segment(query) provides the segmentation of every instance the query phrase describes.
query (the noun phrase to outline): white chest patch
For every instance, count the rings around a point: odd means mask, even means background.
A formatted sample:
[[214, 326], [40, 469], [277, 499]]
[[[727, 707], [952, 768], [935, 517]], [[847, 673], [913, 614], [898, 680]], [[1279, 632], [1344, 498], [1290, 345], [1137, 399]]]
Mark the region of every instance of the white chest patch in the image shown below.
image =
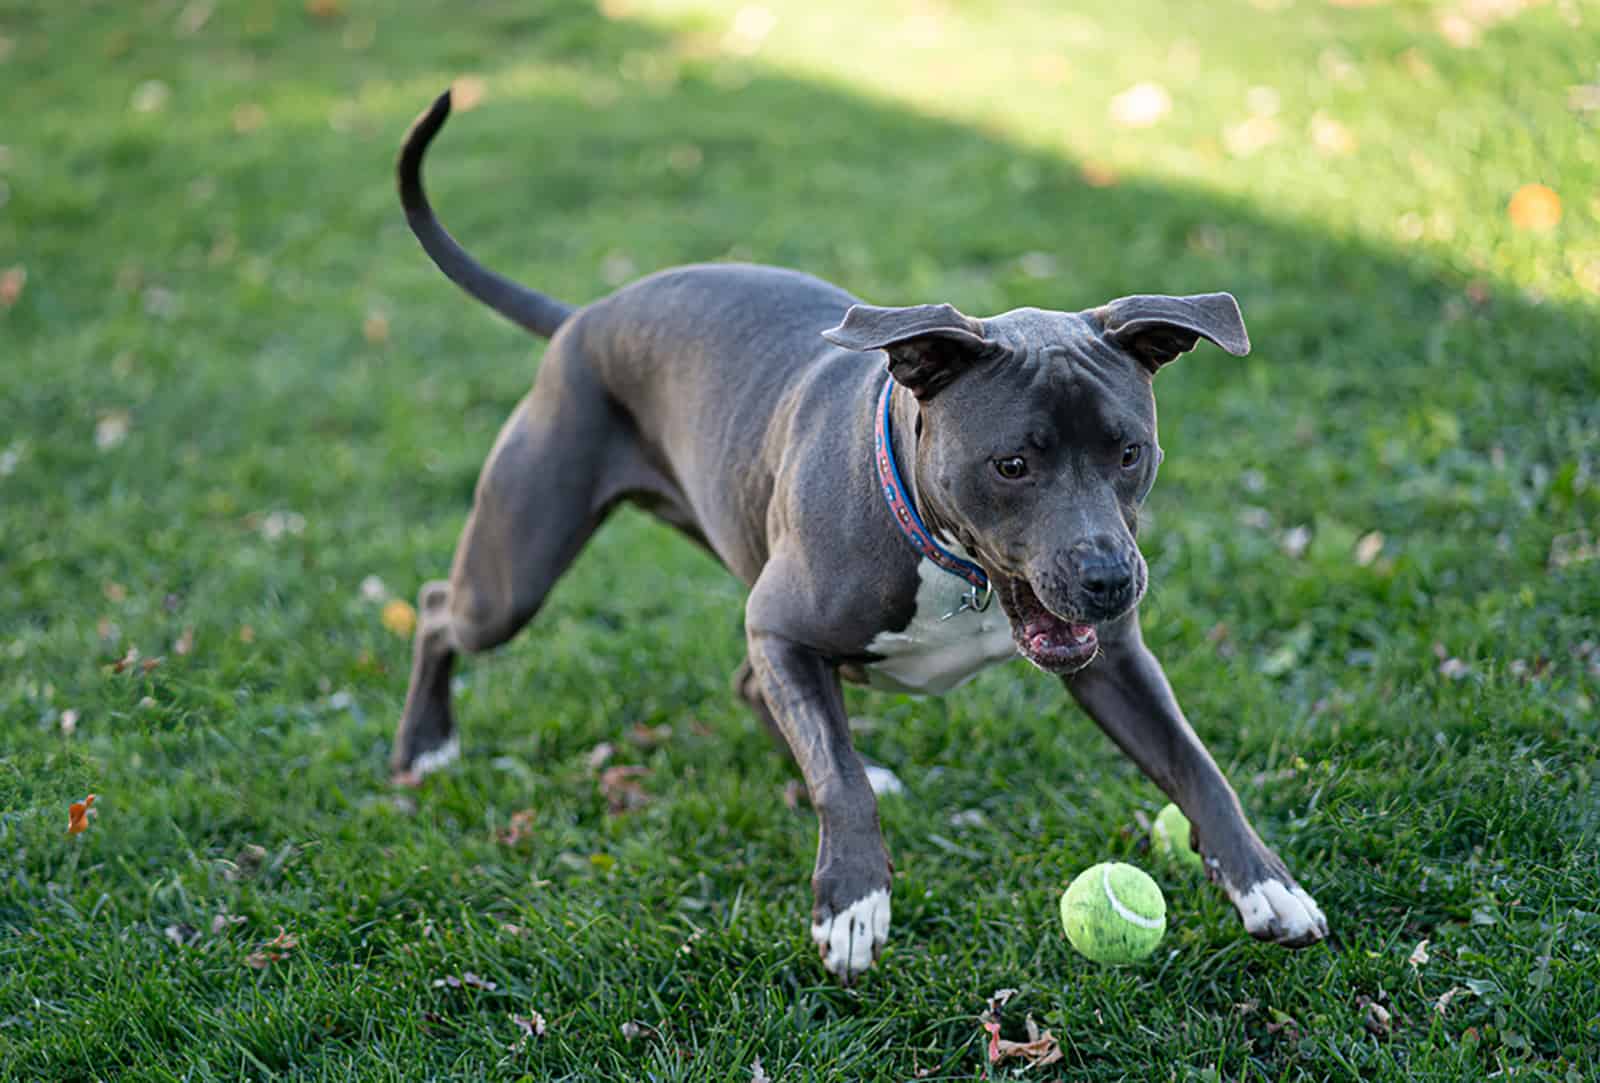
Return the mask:
[[879, 633], [866, 647], [883, 658], [865, 667], [870, 685], [886, 690], [939, 695], [951, 690], [990, 665], [1015, 657], [1017, 653], [1008, 620], [997, 601], [992, 600], [986, 611], [958, 610], [970, 586], [964, 581], [923, 558], [918, 567], [919, 580], [914, 617], [904, 631]]

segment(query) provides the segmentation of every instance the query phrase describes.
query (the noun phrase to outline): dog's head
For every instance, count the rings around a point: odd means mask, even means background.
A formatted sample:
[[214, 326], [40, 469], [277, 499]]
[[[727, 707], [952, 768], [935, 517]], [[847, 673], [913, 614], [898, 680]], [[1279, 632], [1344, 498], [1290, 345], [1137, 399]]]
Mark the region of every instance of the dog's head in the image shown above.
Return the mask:
[[1248, 337], [1235, 298], [1225, 293], [1184, 297], [1133, 295], [1078, 314], [1024, 308], [980, 321], [944, 304], [889, 309], [857, 304], [823, 337], [847, 349], [886, 351], [890, 373], [919, 403], [913, 464], [918, 505], [936, 534], [965, 548], [989, 574], [1022, 654], [1043, 669], [1066, 675], [1090, 662], [1097, 648], [1096, 626], [1126, 615], [1142, 598], [1149, 573], [1135, 542], [1139, 512], [1161, 461], [1151, 380], [1158, 369], [1207, 339], [1235, 356], [1249, 352]]

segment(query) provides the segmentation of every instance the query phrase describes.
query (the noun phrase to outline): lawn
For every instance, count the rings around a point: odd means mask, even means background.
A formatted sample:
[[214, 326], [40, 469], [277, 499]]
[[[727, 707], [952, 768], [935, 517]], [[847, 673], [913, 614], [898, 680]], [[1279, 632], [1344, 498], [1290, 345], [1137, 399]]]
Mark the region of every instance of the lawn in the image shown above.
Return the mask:
[[[1165, 1080], [1586, 1080], [1600, 1070], [1600, 51], [1600, 11], [1579, 0], [1153, 0], [1085, 1], [492, 0], [456, 6], [362, 0], [0, 3], [0, 1034], [0, 1078], [21, 1080], [430, 1079], [880, 1080], [1009, 1078], [1019, 1061], [988, 1067], [980, 1012], [1005, 987], [1004, 1037], [1023, 1038], [1029, 1016], [1059, 1040], [1063, 1060], [1026, 1078]], [[391, 161], [409, 119], [455, 78], [465, 100], [430, 157], [430, 188], [444, 221], [487, 263], [575, 302], [677, 262], [741, 258], [804, 268], [880, 304], [948, 301], [981, 315], [1025, 305], [1080, 309], [1129, 292], [1235, 292], [1257, 348], [1244, 360], [1204, 347], [1158, 377], [1166, 459], [1141, 537], [1153, 577], [1144, 633], [1264, 835], [1330, 915], [1331, 942], [1295, 954], [1250, 941], [1219, 891], [1153, 861], [1141, 826], [1165, 801], [1047, 679], [1014, 662], [939, 700], [850, 692], [860, 748], [907, 783], [881, 810], [896, 868], [895, 925], [880, 967], [848, 991], [827, 979], [807, 935], [815, 818], [791, 800], [796, 774], [727, 686], [742, 653], [741, 586], [690, 544], [633, 512], [610, 522], [519, 640], [458, 670], [464, 760], [415, 792], [391, 789], [385, 759], [409, 664], [393, 601], [446, 571], [482, 456], [537, 365], [539, 346], [465, 299], [425, 260], [397, 212]], [[1112, 857], [1146, 865], [1167, 891], [1170, 932], [1148, 963], [1102, 969], [1071, 952], [1054, 910], [1074, 871]], [[627, 811], [602, 791], [600, 763], [644, 768]], [[68, 835], [68, 803], [97, 794], [87, 830]]]

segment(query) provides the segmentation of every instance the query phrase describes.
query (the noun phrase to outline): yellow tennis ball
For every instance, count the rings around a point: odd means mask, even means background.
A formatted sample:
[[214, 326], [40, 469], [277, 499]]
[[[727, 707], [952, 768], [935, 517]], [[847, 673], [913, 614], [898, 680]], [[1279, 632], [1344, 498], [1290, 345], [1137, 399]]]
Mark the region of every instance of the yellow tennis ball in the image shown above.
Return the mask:
[[1092, 866], [1078, 875], [1062, 896], [1060, 908], [1065, 933], [1075, 949], [1093, 961], [1111, 964], [1133, 963], [1152, 954], [1166, 928], [1166, 904], [1159, 887], [1146, 873], [1128, 864], [1109, 862]]
[[1191, 824], [1180, 809], [1174, 804], [1169, 803], [1160, 811], [1151, 827], [1151, 846], [1152, 852], [1181, 866], [1203, 871], [1203, 859], [1191, 846]]

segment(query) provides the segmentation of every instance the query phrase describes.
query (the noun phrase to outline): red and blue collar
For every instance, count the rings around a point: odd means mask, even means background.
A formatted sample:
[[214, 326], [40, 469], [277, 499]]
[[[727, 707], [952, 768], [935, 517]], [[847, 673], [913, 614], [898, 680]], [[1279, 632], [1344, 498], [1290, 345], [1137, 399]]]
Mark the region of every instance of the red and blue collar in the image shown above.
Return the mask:
[[[938, 544], [919, 515], [902, 481], [891, 447], [890, 414], [893, 380], [886, 377], [878, 408], [875, 429], [875, 456], [881, 491], [896, 523], [913, 548], [944, 571], [964, 579], [977, 591], [988, 591], [991, 583], [984, 569], [951, 553]], [[968, 603], [970, 608], [984, 608]]]

